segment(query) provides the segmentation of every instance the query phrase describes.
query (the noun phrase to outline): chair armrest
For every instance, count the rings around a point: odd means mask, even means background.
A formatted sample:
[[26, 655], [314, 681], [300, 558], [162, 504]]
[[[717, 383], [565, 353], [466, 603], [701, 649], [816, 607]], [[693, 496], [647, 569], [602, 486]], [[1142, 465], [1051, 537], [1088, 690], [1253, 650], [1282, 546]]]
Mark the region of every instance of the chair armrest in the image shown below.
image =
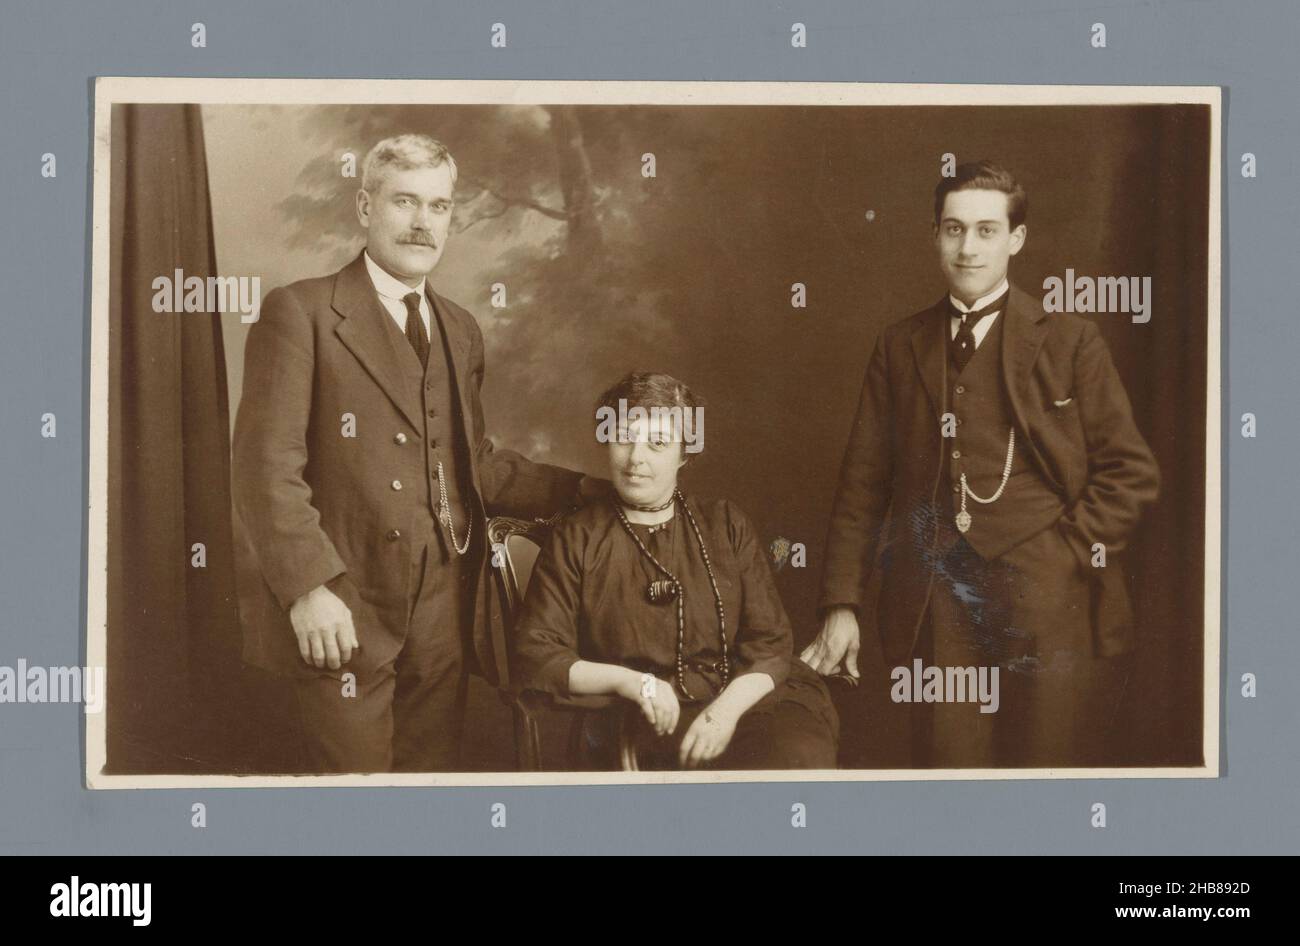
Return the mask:
[[524, 690], [514, 696], [514, 702], [526, 711], [530, 712], [549, 709], [590, 710], [608, 709], [624, 701], [613, 695], [576, 695], [562, 697], [542, 691], [532, 690]]

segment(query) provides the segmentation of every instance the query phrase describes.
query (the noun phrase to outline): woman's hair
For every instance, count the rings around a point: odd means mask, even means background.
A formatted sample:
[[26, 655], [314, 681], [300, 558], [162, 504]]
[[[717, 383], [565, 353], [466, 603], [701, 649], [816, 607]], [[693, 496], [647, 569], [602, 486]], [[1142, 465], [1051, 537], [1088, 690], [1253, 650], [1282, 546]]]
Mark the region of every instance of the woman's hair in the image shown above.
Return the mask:
[[697, 431], [700, 435], [690, 451], [686, 450], [687, 443], [683, 442], [683, 456], [688, 459], [703, 450], [702, 429], [696, 426], [697, 412], [705, 405], [685, 383], [668, 374], [652, 372], [632, 372], [623, 377], [600, 396], [596, 406], [597, 419], [611, 411], [619, 417], [621, 401], [625, 412], [637, 406], [651, 412], [656, 408], [674, 412], [677, 419], [686, 425], [686, 434]]

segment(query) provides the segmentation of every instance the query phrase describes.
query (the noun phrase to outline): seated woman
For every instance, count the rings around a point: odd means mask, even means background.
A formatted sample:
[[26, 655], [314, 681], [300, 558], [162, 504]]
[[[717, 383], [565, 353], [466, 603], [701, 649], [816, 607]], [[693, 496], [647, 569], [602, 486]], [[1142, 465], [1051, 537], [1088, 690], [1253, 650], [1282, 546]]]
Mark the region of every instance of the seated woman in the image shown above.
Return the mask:
[[603, 395], [597, 413], [607, 446], [614, 493], [607, 501], [585, 507], [557, 525], [535, 564], [516, 631], [516, 658], [526, 687], [565, 697], [580, 694], [612, 694], [638, 705], [646, 723], [637, 739], [640, 768], [800, 769], [836, 767], [838, 721], [821, 677], [793, 658], [791, 629], [760, 539], [746, 516], [730, 502], [687, 499], [678, 488], [678, 473], [702, 442], [687, 443], [703, 424], [690, 424], [700, 405], [686, 385], [664, 374], [630, 374]]

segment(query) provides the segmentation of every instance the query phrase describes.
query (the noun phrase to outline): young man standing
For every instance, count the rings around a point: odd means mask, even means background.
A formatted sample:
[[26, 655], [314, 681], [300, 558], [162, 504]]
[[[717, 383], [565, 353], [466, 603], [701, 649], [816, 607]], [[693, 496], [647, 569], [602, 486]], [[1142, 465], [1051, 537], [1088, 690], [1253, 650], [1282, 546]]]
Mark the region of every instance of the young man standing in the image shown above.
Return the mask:
[[[1144, 506], [1156, 498], [1159, 474], [1154, 457], [1134, 422], [1128, 398], [1096, 324], [1073, 314], [1047, 314], [1040, 302], [1007, 282], [1009, 263], [1026, 242], [1025, 191], [1004, 168], [981, 162], [962, 165], [935, 189], [934, 240], [949, 292], [937, 304], [885, 329], [870, 359], [837, 490], [828, 536], [820, 634], [801, 656], [818, 672], [858, 675], [859, 611], [879, 551], [882, 583], [877, 618], [886, 662], [937, 668], [948, 684], [915, 715], [914, 744], [921, 767], [1104, 766], [1112, 749], [1114, 710], [1127, 668], [1117, 659], [1134, 645], [1132, 611], [1118, 557]], [[951, 683], [975, 681], [980, 671], [1000, 688], [994, 713], [977, 700], [954, 701]], [[918, 697], [924, 680], [912, 679]]]

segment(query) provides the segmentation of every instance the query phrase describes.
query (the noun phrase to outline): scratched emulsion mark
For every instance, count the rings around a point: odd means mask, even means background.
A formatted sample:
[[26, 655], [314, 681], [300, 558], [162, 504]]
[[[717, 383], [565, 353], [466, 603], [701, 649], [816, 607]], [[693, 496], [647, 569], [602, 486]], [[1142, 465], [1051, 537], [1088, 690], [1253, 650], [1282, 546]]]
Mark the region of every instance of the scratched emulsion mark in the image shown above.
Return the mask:
[[784, 537], [777, 537], [771, 541], [769, 548], [775, 570], [780, 571], [786, 564], [790, 556], [792, 545], [791, 541]]
[[936, 577], [946, 575], [944, 558], [935, 545], [938, 531], [938, 511], [934, 503], [919, 503], [911, 512], [908, 522], [909, 529], [911, 533], [913, 546], [920, 551], [923, 566], [935, 572]]
[[1032, 674], [1040, 672], [1042, 668], [1039, 658], [1035, 655], [1022, 655], [1007, 662], [1007, 671], [1013, 673], [1023, 673]]
[[969, 568], [962, 568], [962, 556], [950, 557], [951, 549], [942, 549], [936, 543], [943, 517], [949, 513], [942, 504], [930, 502], [920, 505], [913, 510], [909, 523], [917, 548], [922, 550], [923, 565], [931, 571], [938, 590], [945, 591], [964, 606], [970, 633], [969, 645], [978, 658], [992, 665], [999, 665], [1018, 650], [1016, 638], [1023, 635], [1008, 625], [1009, 613], [1002, 600], [981, 584], [981, 578], [971, 574]]

